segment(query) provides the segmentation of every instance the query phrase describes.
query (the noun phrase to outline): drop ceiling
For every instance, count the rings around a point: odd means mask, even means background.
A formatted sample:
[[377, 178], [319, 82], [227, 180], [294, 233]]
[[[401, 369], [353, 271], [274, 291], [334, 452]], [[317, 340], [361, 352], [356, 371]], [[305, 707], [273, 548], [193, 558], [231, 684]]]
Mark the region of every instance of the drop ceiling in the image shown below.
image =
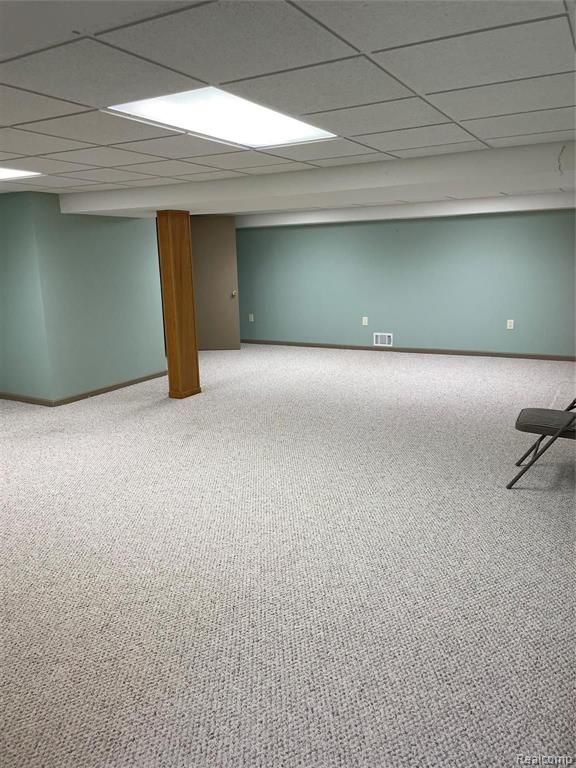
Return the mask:
[[[27, 0], [0, 0], [0, 166], [36, 171], [45, 175], [1, 184], [0, 192], [31, 191], [78, 194], [177, 187], [181, 189], [255, 177], [269, 185], [284, 186], [291, 175], [316, 169], [311, 178], [329, 180], [333, 167], [366, 169], [380, 161], [385, 168], [424, 157], [473, 153], [480, 165], [494, 149], [573, 141], [575, 116], [575, 33], [571, 2], [559, 0], [217, 0], [186, 2], [123, 0]], [[208, 86], [215, 86], [338, 134], [335, 140], [257, 150], [242, 149], [99, 112], [109, 105]], [[573, 188], [573, 179], [562, 179], [563, 188]], [[500, 193], [510, 192], [502, 180]]]

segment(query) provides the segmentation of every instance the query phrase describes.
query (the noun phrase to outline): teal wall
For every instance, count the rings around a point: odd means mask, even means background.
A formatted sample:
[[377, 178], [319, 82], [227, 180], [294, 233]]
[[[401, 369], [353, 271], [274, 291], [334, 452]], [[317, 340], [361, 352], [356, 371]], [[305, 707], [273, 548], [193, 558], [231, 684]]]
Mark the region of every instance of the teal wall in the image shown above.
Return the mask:
[[28, 195], [5, 194], [0, 196], [0, 392], [15, 393], [31, 397], [47, 397], [52, 391], [52, 375], [47, 344], [44, 305], [41, 288], [39, 264], [33, 224], [32, 197]]
[[[575, 355], [575, 310], [574, 211], [564, 210], [444, 218], [244, 229], [237, 231], [241, 332], [242, 339], [308, 342], [371, 346], [374, 331], [394, 332], [394, 346], [563, 355]], [[516, 330], [506, 330], [506, 319], [514, 319]], [[361, 326], [361, 316], [369, 317], [369, 327]], [[255, 322], [248, 323], [249, 312], [255, 315]]]
[[10, 236], [0, 243], [1, 312], [3, 353], [1, 358], [0, 391], [57, 400], [161, 371], [166, 367], [155, 229], [153, 221], [122, 218], [60, 215], [57, 195], [34, 193], [19, 193], [12, 195], [0, 195], [0, 222], [9, 221]]

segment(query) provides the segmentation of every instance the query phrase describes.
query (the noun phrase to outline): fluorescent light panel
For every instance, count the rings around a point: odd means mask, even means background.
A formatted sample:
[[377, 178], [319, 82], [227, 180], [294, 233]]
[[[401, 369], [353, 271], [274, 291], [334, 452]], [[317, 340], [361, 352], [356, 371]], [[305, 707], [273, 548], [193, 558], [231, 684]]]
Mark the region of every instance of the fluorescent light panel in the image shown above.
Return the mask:
[[32, 177], [42, 175], [41, 173], [29, 171], [8, 168], [0, 168], [0, 180], [8, 180], [28, 177]]
[[336, 135], [288, 116], [212, 87], [208, 87], [180, 93], [113, 106], [106, 110], [133, 119], [147, 120], [170, 127], [175, 127], [200, 136], [253, 148], [291, 144], [330, 139]]

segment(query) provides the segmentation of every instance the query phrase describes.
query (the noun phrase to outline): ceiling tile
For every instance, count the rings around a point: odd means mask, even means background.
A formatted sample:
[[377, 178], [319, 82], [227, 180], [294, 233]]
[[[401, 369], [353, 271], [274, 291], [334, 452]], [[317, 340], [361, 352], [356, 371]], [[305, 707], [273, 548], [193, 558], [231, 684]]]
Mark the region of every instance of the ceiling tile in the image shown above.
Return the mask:
[[50, 176], [49, 175], [31, 178], [27, 181], [21, 181], [25, 184], [35, 188], [61, 188], [68, 187], [85, 186], [90, 183], [84, 179], [69, 178], [61, 176]]
[[498, 138], [494, 138], [487, 140], [490, 145], [494, 147], [502, 147], [541, 143], [571, 142], [574, 141], [574, 131], [553, 131], [544, 133], [537, 133]]
[[16, 158], [20, 156], [17, 154], [6, 152], [0, 152], [0, 161]]
[[401, 150], [396, 150], [395, 154], [402, 158], [406, 158], [428, 156], [442, 154], [449, 154], [487, 149], [484, 145], [479, 142], [473, 141], [463, 142], [448, 144], [425, 147], [414, 148]]
[[161, 160], [156, 162], [141, 163], [126, 166], [128, 170], [142, 173], [150, 175], [165, 176], [175, 176], [197, 172], [204, 172], [208, 169], [204, 166], [193, 163], [184, 162], [179, 160]]
[[0, 193], [2, 194], [6, 193], [27, 192], [31, 191], [30, 187], [27, 187], [20, 184], [16, 184], [11, 182], [0, 182]]
[[249, 151], [243, 151], [220, 155], [203, 157], [202, 163], [212, 167], [223, 169], [241, 169], [245, 167], [253, 167], [280, 163], [282, 161], [277, 158], [251, 150]]
[[553, 189], [548, 188], [542, 189], [534, 189], [526, 190], [523, 188], [518, 188], [517, 184], [512, 184], [505, 187], [506, 191], [499, 193], [505, 196], [511, 195], [516, 196], [532, 195], [541, 194], [550, 194], [550, 192], [563, 191], [567, 191], [561, 188]]
[[[123, 165], [129, 165], [144, 162], [151, 162], [153, 158], [147, 155], [128, 151], [113, 147], [94, 147], [91, 148], [68, 152], [53, 153], [48, 156], [52, 159], [61, 160], [67, 162], [78, 162], [89, 165], [101, 167], [109, 167]], [[0, 142], [2, 132], [0, 130]]]
[[396, 150], [437, 145], [462, 141], [470, 141], [470, 135], [455, 124], [444, 125], [407, 129], [399, 131], [392, 131], [358, 137], [364, 143], [378, 150], [394, 152]]
[[267, 151], [280, 157], [284, 157], [291, 160], [309, 160], [313, 162], [318, 159], [370, 153], [372, 150], [345, 139], [330, 139], [332, 140], [319, 141], [296, 145], [289, 145], [271, 148]]
[[226, 86], [225, 90], [248, 99], [287, 113], [298, 115], [315, 111], [356, 105], [411, 96], [411, 92], [366, 59], [358, 58], [324, 64], [293, 71], [261, 77]]
[[66, 139], [55, 138], [10, 128], [0, 129], [0, 150], [23, 155], [31, 155], [44, 154], [72, 149], [80, 148], [88, 146], [87, 144]]
[[468, 190], [460, 186], [458, 189], [453, 190], [454, 194], [446, 197], [448, 199], [464, 200], [471, 199], [483, 199], [488, 197], [491, 198], [496, 195], [500, 195], [504, 194], [496, 191], [493, 184], [488, 186], [484, 185], [479, 188], [474, 186], [472, 190]]
[[139, 180], [143, 176], [124, 170], [120, 170], [109, 168], [102, 168], [100, 169], [76, 172], [72, 174], [67, 174], [67, 178], [69, 178], [99, 182], [122, 182], [135, 180]]
[[548, 110], [536, 111], [520, 114], [464, 121], [463, 125], [481, 138], [504, 137], [522, 134], [552, 131], [574, 130], [576, 119], [576, 111], [573, 107]]
[[104, 145], [140, 139], [176, 135], [173, 131], [156, 127], [132, 120], [107, 114], [97, 111], [77, 115], [36, 122], [21, 128], [28, 128], [32, 131], [44, 134], [75, 139], [91, 143]]
[[75, 187], [67, 188], [65, 191], [66, 194], [71, 193], [105, 191], [112, 191], [117, 190], [122, 188], [122, 185], [110, 183], [106, 184], [92, 183], [88, 183], [81, 187]]
[[7, 86], [0, 85], [0, 126], [7, 126], [56, 116], [81, 112], [87, 108], [68, 102], [54, 99]]
[[[161, 186], [182, 183], [183, 179], [179, 179], [160, 177], [142, 177], [141, 179], [128, 181], [124, 183], [120, 183], [118, 186], [128, 188], [150, 186]], [[187, 182], [187, 179], [183, 180]]]
[[167, 138], [124, 143], [117, 148], [147, 153], [161, 157], [175, 159], [234, 152], [236, 148], [230, 145], [203, 139], [186, 134], [181, 134]]
[[372, 132], [376, 132], [451, 122], [445, 116], [419, 98], [412, 98], [396, 101], [328, 112], [316, 115], [310, 115], [308, 119], [315, 124], [332, 132], [340, 135], [351, 136]]
[[[83, 170], [90, 170], [92, 166], [49, 159], [44, 157], [31, 157], [29, 158], [21, 158], [17, 161], [18, 169], [38, 172], [44, 174], [56, 174], [73, 172]], [[11, 167], [13, 161], [1, 162], [2, 167]]]
[[373, 152], [370, 154], [334, 158], [318, 159], [314, 160], [314, 164], [324, 167], [359, 164], [359, 163], [380, 162], [388, 161], [396, 159], [379, 152]]
[[235, 172], [231, 170], [216, 170], [211, 172], [194, 174], [179, 178], [196, 182], [221, 180], [233, 178], [241, 178], [243, 174]]
[[357, 207], [366, 208], [375, 207], [379, 207], [383, 204], [387, 206], [394, 205], [401, 205], [402, 203], [398, 201], [392, 200], [392, 201], [386, 199], [385, 203], [375, 203], [370, 202], [364, 203], [351, 203], [349, 207]]
[[572, 30], [573, 34], [576, 40], [576, 0], [566, 0], [566, 8], [568, 12], [569, 20]]
[[304, 163], [292, 162], [288, 162], [284, 163], [276, 164], [265, 166], [261, 166], [249, 168], [244, 168], [242, 172], [252, 175], [272, 174], [286, 172], [292, 172], [304, 170], [312, 170], [313, 167]]
[[433, 42], [374, 55], [375, 59], [388, 70], [420, 92], [438, 91], [568, 71], [574, 68], [574, 52], [570, 33], [565, 18], [551, 20], [501, 29]]
[[24, 3], [19, 0], [3, 0], [0, 7], [0, 59], [23, 54], [27, 52], [73, 39], [80, 34], [93, 33], [186, 6], [192, 3], [186, 2], [127, 0], [114, 0], [114, 2], [103, 2], [99, 0], [82, 0], [82, 2], [70, 2], [70, 0], [28, 0]]
[[194, 80], [92, 40], [86, 39], [0, 64], [0, 82], [32, 90], [63, 99], [68, 99], [94, 107], [104, 107], [139, 99], [148, 98], [174, 92], [194, 89], [201, 84]]
[[404, 189], [402, 193], [404, 199], [400, 200], [396, 200], [396, 203], [424, 203], [445, 202], [446, 199], [458, 199], [445, 196], [438, 196], [438, 193], [433, 191], [419, 193], [415, 190], [411, 189]]
[[548, 76], [506, 83], [476, 87], [468, 89], [430, 95], [426, 98], [456, 119], [460, 120], [470, 118], [508, 114], [526, 111], [574, 105], [576, 103], [575, 90], [576, 81], [574, 74]]
[[355, 53], [354, 49], [285, 3], [225, 0], [219, 3], [204, 5], [181, 13], [106, 34], [102, 39], [213, 84], [347, 56]]
[[563, 12], [561, 0], [542, 0], [535, 2], [503, 2], [499, 0], [484, 0], [480, 2], [456, 2], [452, 0], [413, 0], [402, 2], [358, 2], [354, 0], [307, 0], [298, 4], [329, 27], [363, 50], [368, 51], [400, 46], [434, 38], [465, 33], [475, 30], [547, 16]]

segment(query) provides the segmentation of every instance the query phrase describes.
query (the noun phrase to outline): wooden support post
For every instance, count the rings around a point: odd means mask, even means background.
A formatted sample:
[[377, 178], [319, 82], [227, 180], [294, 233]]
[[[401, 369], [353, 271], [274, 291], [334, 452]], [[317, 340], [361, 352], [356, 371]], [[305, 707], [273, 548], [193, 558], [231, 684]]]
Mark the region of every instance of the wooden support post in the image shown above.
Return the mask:
[[174, 398], [183, 398], [200, 393], [199, 369], [196, 331], [190, 221], [190, 214], [186, 211], [157, 211], [157, 228], [160, 265], [169, 386], [169, 397]]

